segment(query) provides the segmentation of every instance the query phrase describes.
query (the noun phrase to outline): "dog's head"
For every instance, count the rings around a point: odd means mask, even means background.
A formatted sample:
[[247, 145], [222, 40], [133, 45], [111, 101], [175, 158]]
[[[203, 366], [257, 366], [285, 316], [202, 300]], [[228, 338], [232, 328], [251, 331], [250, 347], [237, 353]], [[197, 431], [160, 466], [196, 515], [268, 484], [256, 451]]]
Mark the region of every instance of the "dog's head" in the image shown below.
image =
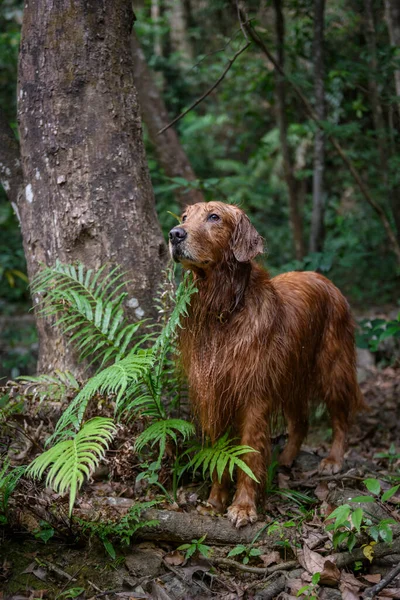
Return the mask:
[[213, 201], [208, 203], [198, 203], [187, 207], [182, 216], [180, 225], [172, 229], [169, 234], [169, 245], [171, 255], [176, 262], [180, 262], [187, 268], [197, 268], [205, 270], [220, 262], [234, 260], [241, 263], [249, 262], [257, 255], [263, 252], [263, 240], [242, 210], [235, 206]]

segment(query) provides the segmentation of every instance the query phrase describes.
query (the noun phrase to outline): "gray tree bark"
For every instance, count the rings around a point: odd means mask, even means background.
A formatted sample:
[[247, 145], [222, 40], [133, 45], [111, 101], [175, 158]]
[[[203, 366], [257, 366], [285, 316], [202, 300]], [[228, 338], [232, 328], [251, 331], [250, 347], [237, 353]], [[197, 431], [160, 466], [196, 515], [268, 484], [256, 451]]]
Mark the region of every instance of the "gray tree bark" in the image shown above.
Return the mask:
[[167, 4], [169, 8], [170, 36], [172, 49], [179, 54], [178, 61], [181, 67], [184, 68], [194, 59], [194, 53], [192, 44], [188, 34], [188, 7], [184, 0], [168, 0]]
[[[325, 156], [325, 138], [323, 130], [319, 128], [315, 131], [314, 146], [313, 175], [313, 203], [311, 225], [309, 248], [310, 252], [321, 252], [323, 248], [324, 238], [324, 178]], [[314, 37], [313, 48], [314, 72], [315, 112], [321, 122], [325, 120], [325, 101], [324, 78], [324, 56], [323, 52], [324, 38], [324, 22], [325, 0], [314, 0]]]
[[[30, 279], [38, 272], [41, 263], [51, 265], [58, 259], [64, 262], [82, 261], [87, 267], [97, 268], [105, 263], [120, 264], [127, 274], [129, 295], [128, 314], [132, 319], [154, 316], [152, 299], [159, 281], [165, 254], [165, 246], [157, 219], [152, 189], [145, 157], [137, 96], [133, 80], [133, 64], [130, 43], [133, 16], [130, 0], [74, 0], [30, 0], [25, 4], [20, 52], [18, 97], [20, 140], [25, 189], [19, 206], [24, 244]], [[43, 372], [75, 366], [68, 346], [48, 322], [38, 319], [40, 346], [38, 370]]]
[[[283, 161], [284, 177], [288, 188], [289, 204], [289, 216], [293, 239], [296, 259], [301, 260], [304, 255], [304, 246], [302, 220], [299, 208], [299, 201], [297, 191], [297, 183], [294, 176], [294, 168], [287, 137], [286, 95], [286, 87], [284, 79], [280, 73], [276, 70], [275, 79], [275, 90], [277, 109], [277, 116], [280, 138], [280, 143]], [[277, 44], [277, 62], [280, 68], [284, 71], [284, 46], [285, 26], [281, 0], [274, 0], [276, 36]]]
[[[160, 164], [168, 177], [180, 177], [190, 181], [196, 180], [196, 176], [175, 130], [171, 127], [159, 136], [158, 132], [169, 123], [169, 116], [164, 102], [154, 80], [154, 75], [148, 66], [142, 48], [134, 31], [131, 40], [134, 63], [134, 75], [143, 120], [148, 130], [150, 140], [153, 145]], [[183, 207], [187, 204], [191, 204], [204, 201], [204, 197], [200, 190], [181, 187], [176, 189], [176, 198], [179, 205]]]

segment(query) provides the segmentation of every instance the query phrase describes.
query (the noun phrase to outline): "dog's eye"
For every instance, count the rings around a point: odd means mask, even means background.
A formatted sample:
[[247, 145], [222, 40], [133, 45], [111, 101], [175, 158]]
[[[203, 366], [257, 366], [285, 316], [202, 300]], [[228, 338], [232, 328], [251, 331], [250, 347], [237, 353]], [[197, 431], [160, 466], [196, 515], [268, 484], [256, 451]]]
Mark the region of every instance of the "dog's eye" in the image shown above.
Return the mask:
[[184, 215], [182, 218], [181, 222], [184, 223], [186, 221], [187, 217], [187, 215]]
[[212, 221], [215, 222], [220, 221], [220, 218], [218, 214], [212, 213], [207, 218], [208, 221]]

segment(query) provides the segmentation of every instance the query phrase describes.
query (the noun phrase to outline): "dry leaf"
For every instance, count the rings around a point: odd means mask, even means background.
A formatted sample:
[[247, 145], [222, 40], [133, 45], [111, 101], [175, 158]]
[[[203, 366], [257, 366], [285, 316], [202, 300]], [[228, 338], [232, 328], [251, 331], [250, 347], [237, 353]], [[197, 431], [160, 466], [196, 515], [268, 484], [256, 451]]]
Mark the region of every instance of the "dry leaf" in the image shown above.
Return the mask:
[[377, 573], [379, 574], [372, 574], [362, 575], [362, 578], [369, 582], [374, 584], [379, 583], [382, 577], [381, 574]]
[[329, 560], [325, 560], [323, 570], [321, 573], [320, 582], [322, 585], [333, 586], [337, 586], [340, 579], [340, 575], [341, 575], [339, 570], [335, 564]]
[[290, 486], [289, 485], [290, 476], [283, 473], [278, 473], [278, 485], [279, 489], [289, 489]]
[[288, 579], [287, 583], [287, 587], [289, 588], [291, 594], [297, 596], [297, 594], [302, 587], [304, 587], [304, 582], [300, 579]]
[[297, 556], [300, 563], [302, 567], [306, 569], [309, 573], [314, 574], [318, 572], [322, 572], [323, 570], [326, 559], [319, 554], [313, 551], [305, 544], [304, 544], [303, 548], [297, 552]]
[[323, 481], [318, 484], [315, 490], [315, 495], [318, 499], [322, 501], [326, 500], [327, 497], [329, 493], [329, 489], [327, 483], [328, 482]]
[[360, 582], [351, 574], [343, 571], [342, 570], [340, 580], [339, 589], [342, 594], [343, 600], [360, 600], [360, 593], [359, 593], [361, 586]]
[[278, 551], [274, 551], [267, 554], [263, 554], [259, 556], [265, 567], [267, 567], [272, 564], [281, 562], [281, 560], [280, 555]]
[[174, 551], [169, 553], [164, 557], [164, 561], [169, 565], [174, 566], [179, 566], [183, 564], [185, 560], [185, 557], [183, 553], [177, 550]]
[[400, 588], [385, 588], [387, 589], [382, 590], [376, 598], [383, 598], [381, 597], [398, 599], [400, 598]]

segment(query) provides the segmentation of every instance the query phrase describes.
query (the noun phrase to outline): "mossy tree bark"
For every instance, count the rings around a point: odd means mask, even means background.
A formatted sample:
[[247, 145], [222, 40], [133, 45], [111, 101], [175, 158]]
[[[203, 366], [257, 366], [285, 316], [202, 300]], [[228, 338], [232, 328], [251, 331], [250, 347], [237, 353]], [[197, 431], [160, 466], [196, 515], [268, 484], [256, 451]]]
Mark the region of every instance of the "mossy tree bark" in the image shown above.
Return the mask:
[[[65, 262], [81, 261], [88, 267], [97, 268], [105, 263], [120, 265], [127, 274], [129, 298], [127, 312], [134, 319], [153, 316], [153, 298], [159, 281], [165, 254], [165, 246], [157, 219], [152, 189], [145, 157], [137, 96], [133, 80], [133, 64], [130, 43], [133, 16], [130, 0], [77, 0], [72, 3], [68, 0], [30, 0], [25, 4], [20, 53], [18, 99], [21, 154], [24, 176], [24, 193], [18, 205], [30, 279], [36, 274], [42, 263], [51, 265], [58, 259]], [[43, 372], [74, 367], [74, 362], [66, 343], [50, 323], [39, 320], [40, 352], [38, 370]]]

